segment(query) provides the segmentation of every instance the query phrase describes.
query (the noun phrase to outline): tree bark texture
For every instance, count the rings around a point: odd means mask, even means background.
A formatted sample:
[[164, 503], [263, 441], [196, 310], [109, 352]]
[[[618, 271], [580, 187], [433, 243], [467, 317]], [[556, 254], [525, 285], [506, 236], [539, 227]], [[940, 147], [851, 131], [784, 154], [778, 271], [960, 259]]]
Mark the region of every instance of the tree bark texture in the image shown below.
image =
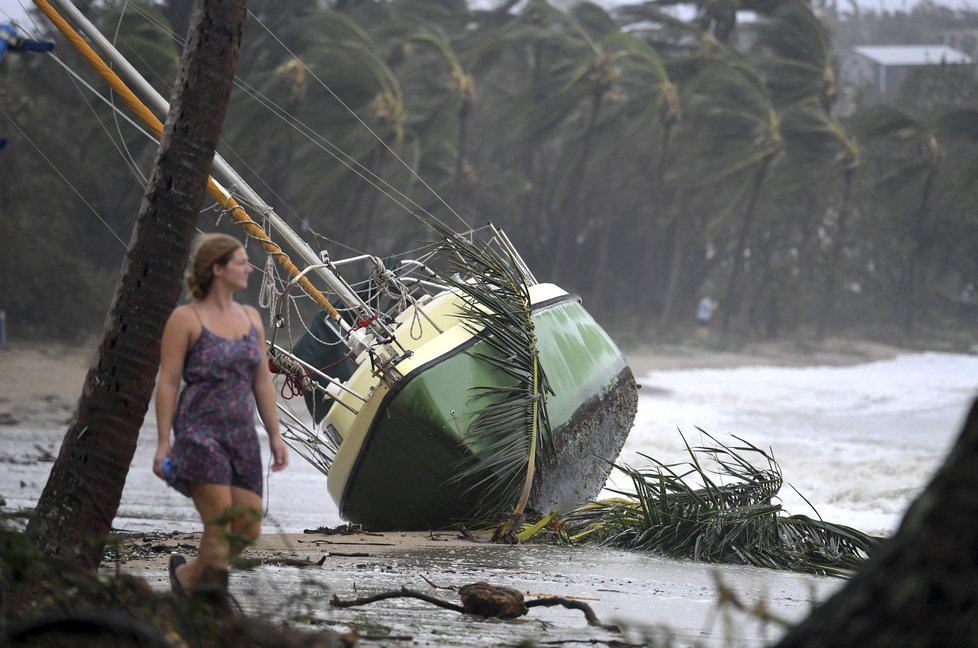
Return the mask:
[[183, 274], [230, 93], [246, 13], [244, 0], [198, 0], [191, 21], [190, 30], [157, 156], [104, 328], [97, 359], [90, 369], [59, 454], [27, 529], [29, 537], [43, 551], [95, 569], [101, 560], [103, 546], [118, 508], [140, 429], [154, 389], [160, 357], [160, 340], [166, 320], [180, 297]]
[[912, 504], [895, 535], [884, 543], [848, 584], [791, 631], [778, 643], [779, 648], [837, 648], [978, 646], [978, 472], [978, 403], [976, 399], [956, 444], [927, 488]]

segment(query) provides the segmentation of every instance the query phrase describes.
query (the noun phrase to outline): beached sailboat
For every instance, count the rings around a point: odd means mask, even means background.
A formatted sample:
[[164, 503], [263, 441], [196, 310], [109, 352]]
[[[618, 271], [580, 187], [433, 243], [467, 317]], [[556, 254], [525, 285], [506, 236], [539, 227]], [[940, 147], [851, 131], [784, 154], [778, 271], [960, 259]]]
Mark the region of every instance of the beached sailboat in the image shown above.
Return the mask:
[[[433, 242], [419, 257], [384, 260], [366, 254], [342, 260], [311, 249], [219, 155], [208, 188], [213, 199], [288, 272], [289, 280], [279, 288], [269, 281], [266, 300], [272, 313], [270, 353], [276, 369], [305, 396], [312, 422], [282, 409], [287, 438], [296, 450], [326, 475], [328, 491], [346, 520], [379, 529], [429, 529], [531, 506], [540, 511], [569, 510], [597, 496], [631, 426], [637, 403], [636, 384], [622, 353], [575, 296], [552, 284], [537, 281], [504, 232], [491, 226], [476, 231], [454, 232], [432, 221]], [[169, 110], [165, 101], [68, 0], [54, 0], [64, 18], [45, 0], [35, 3], [98, 70], [110, 85], [158, 137], [163, 128], [156, 116]], [[322, 310], [293, 349], [275, 339], [288, 316], [290, 292], [296, 287], [306, 292]], [[81, 30], [127, 81], [97, 62], [99, 56], [73, 29]], [[250, 217], [247, 209], [260, 214], [268, 232]]]

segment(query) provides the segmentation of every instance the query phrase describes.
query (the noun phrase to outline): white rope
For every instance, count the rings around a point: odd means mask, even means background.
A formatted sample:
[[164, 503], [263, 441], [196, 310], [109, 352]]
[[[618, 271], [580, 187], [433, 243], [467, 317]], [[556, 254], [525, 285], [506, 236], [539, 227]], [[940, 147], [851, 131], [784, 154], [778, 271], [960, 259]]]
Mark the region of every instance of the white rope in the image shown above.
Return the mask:
[[268, 310], [275, 314], [278, 303], [278, 295], [275, 284], [275, 265], [273, 255], [267, 254], [266, 261], [263, 271], [263, 277], [260, 288], [258, 299], [259, 306]]

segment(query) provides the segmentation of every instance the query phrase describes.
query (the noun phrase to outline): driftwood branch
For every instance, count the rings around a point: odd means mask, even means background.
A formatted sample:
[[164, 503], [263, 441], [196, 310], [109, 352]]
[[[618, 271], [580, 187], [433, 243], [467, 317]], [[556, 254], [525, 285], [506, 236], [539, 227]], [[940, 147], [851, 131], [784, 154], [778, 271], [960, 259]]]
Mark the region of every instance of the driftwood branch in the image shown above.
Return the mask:
[[528, 608], [537, 607], [550, 607], [560, 605], [566, 608], [580, 610], [584, 615], [586, 620], [589, 625], [599, 627], [612, 632], [621, 632], [620, 627], [614, 624], [607, 624], [601, 623], [589, 605], [582, 601], [564, 598], [564, 597], [554, 596], [527, 601], [524, 605]]
[[331, 606], [345, 608], [359, 606], [387, 599], [396, 598], [416, 598], [425, 601], [434, 605], [458, 612], [463, 613], [464, 609], [460, 606], [417, 591], [402, 587], [400, 591], [391, 591], [347, 601], [343, 601], [334, 595], [330, 603]]
[[348, 601], [344, 601], [334, 595], [330, 604], [334, 607], [353, 607], [393, 598], [416, 598], [440, 607], [462, 613], [490, 618], [510, 619], [525, 615], [528, 608], [560, 606], [581, 611], [590, 626], [599, 627], [612, 632], [622, 632], [617, 625], [601, 623], [590, 606], [585, 602], [557, 596], [545, 597], [524, 602], [522, 593], [510, 588], [493, 586], [483, 582], [460, 587], [459, 592], [462, 597], [463, 607], [423, 593], [403, 587], [398, 591], [390, 591]]

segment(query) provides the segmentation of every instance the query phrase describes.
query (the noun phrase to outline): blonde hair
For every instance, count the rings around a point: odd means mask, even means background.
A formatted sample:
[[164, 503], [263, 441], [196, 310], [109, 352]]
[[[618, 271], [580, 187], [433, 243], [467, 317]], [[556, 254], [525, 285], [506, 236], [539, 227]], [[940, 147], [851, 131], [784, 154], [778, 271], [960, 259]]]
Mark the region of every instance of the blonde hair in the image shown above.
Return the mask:
[[201, 236], [194, 247], [191, 258], [191, 267], [186, 276], [186, 283], [193, 298], [200, 300], [206, 297], [210, 289], [213, 279], [213, 269], [214, 265], [226, 266], [235, 252], [244, 246], [239, 240], [231, 236], [220, 233], [213, 233]]

